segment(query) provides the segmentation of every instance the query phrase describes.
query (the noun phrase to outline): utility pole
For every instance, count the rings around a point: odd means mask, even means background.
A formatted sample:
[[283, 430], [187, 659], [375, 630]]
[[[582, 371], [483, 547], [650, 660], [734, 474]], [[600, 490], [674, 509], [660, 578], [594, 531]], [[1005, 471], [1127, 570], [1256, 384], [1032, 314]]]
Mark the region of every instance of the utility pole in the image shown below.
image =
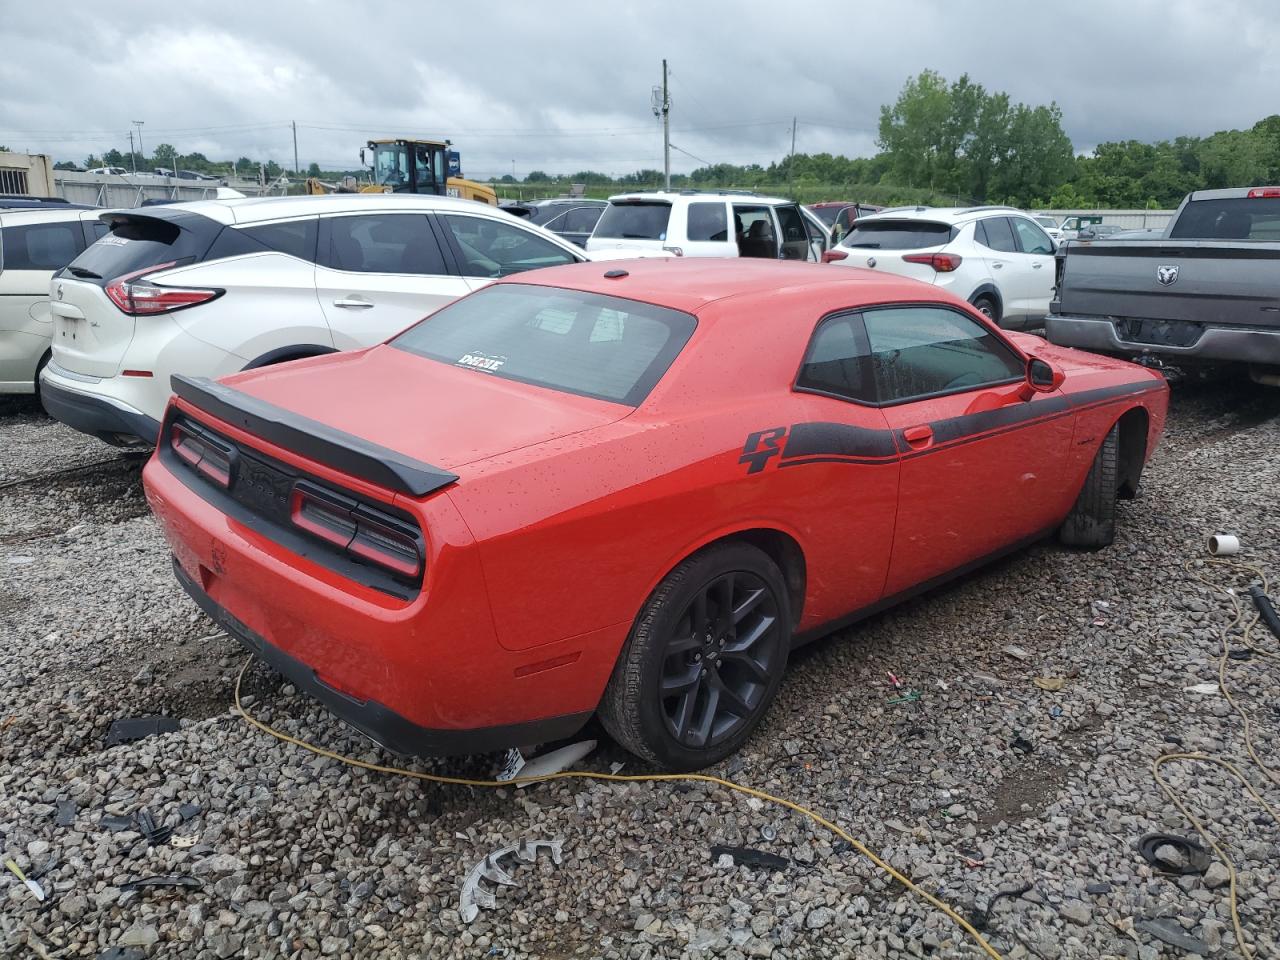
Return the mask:
[[297, 130], [296, 121], [291, 121], [292, 132], [293, 136], [294, 168], [295, 175], [299, 174], [298, 150], [297, 143]]
[[670, 100], [668, 86], [668, 73], [667, 60], [663, 58], [663, 78], [661, 88], [654, 87], [652, 93], [652, 107], [655, 117], [661, 116], [663, 123], [664, 147], [664, 189], [669, 191], [671, 187], [670, 176], [670, 150], [669, 127]]
[[790, 199], [794, 199], [794, 161], [796, 145], [796, 137], [797, 119], [793, 115], [793, 120], [791, 144], [791, 148], [788, 165], [788, 191], [790, 195]]
[[136, 165], [136, 154], [134, 150], [134, 136], [132, 128], [129, 132], [130, 146], [130, 155], [132, 172], [136, 176], [137, 172]]
[[143, 147], [142, 134], [142, 126], [145, 121], [131, 121], [133, 125], [137, 127], [138, 139], [138, 150], [145, 162], [145, 148]]

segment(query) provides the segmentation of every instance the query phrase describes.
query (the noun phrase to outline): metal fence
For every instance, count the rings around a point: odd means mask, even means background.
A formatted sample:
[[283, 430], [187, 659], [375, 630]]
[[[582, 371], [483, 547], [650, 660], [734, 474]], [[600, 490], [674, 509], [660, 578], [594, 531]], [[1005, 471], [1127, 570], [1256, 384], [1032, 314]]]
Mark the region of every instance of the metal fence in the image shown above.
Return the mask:
[[1155, 229], [1165, 227], [1176, 211], [1171, 210], [1121, 209], [1075, 209], [1073, 210], [1035, 210], [1035, 214], [1042, 214], [1052, 216], [1061, 223], [1066, 218], [1072, 216], [1101, 216], [1103, 224], [1113, 225], [1126, 229]]

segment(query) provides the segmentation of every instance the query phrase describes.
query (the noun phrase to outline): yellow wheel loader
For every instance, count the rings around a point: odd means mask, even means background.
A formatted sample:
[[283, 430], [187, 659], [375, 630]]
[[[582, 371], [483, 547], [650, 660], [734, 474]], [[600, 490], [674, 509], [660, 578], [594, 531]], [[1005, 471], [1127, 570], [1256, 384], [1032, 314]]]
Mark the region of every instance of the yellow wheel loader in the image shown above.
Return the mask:
[[445, 195], [497, 205], [496, 193], [490, 186], [449, 174], [452, 165], [457, 163], [457, 153], [450, 150], [450, 141], [397, 138], [367, 141], [367, 149], [373, 154], [369, 158], [363, 148], [360, 153], [362, 165], [371, 165], [371, 183], [354, 184], [349, 177], [341, 184], [330, 187], [314, 177], [306, 181], [305, 189], [307, 194], [320, 194], [332, 192], [389, 193], [409, 193]]

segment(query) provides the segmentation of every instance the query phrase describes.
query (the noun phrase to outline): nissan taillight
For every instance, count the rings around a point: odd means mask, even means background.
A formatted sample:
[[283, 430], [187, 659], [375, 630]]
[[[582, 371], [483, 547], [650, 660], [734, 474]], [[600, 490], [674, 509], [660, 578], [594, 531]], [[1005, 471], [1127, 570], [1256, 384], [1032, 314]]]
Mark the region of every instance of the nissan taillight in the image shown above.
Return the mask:
[[326, 542], [357, 560], [374, 565], [405, 579], [417, 579], [423, 573], [423, 550], [419, 533], [411, 524], [355, 500], [333, 493], [307, 481], [299, 481], [294, 485], [290, 500], [290, 517], [294, 526]]
[[166, 313], [207, 302], [220, 296], [224, 291], [219, 289], [160, 285], [147, 280], [145, 276], [176, 266], [175, 261], [151, 266], [113, 279], [105, 286], [105, 292], [110, 300], [124, 313], [134, 316], [153, 315]]
[[927, 254], [909, 254], [903, 255], [903, 260], [910, 263], [926, 265], [938, 272], [953, 272], [960, 266], [962, 259], [959, 255], [948, 253], [931, 253]]
[[181, 422], [175, 422], [170, 429], [169, 438], [170, 447], [180, 459], [208, 479], [224, 489], [230, 486], [235, 455], [234, 448], [215, 439]]

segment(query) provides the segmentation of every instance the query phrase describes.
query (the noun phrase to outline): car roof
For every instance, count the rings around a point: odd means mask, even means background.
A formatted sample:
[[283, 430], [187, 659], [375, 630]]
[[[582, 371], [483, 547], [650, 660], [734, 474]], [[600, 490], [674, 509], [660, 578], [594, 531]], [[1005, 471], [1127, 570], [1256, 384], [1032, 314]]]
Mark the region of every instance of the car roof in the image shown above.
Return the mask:
[[711, 303], [743, 298], [756, 302], [773, 296], [784, 297], [802, 293], [811, 294], [820, 310], [882, 302], [897, 299], [927, 301], [946, 299], [947, 295], [934, 286], [887, 273], [861, 269], [837, 268], [805, 262], [734, 258], [680, 258], [676, 257], [593, 262], [536, 270], [505, 278], [498, 283], [521, 283], [564, 288], [636, 300], [695, 314]]
[[100, 208], [66, 205], [68, 206], [44, 206], [36, 208], [0, 208], [0, 220], [6, 226], [17, 226], [29, 224], [78, 220], [94, 220], [104, 210]]
[[260, 222], [338, 212], [362, 212], [392, 209], [476, 213], [486, 210], [504, 218], [511, 216], [493, 205], [451, 197], [403, 193], [381, 194], [357, 194], [268, 197], [250, 197], [197, 200], [148, 209], [148, 213], [163, 210], [184, 210], [204, 216], [224, 224]]
[[887, 208], [866, 217], [860, 218], [860, 222], [869, 222], [877, 220], [891, 220], [914, 219], [955, 224], [959, 224], [994, 215], [1009, 215], [1028, 216], [1023, 210], [1009, 206], [984, 205], [969, 207], [937, 207], [923, 206]]
[[608, 198], [610, 202], [645, 200], [672, 202], [680, 200], [688, 200], [692, 202], [723, 200], [721, 201], [752, 202], [764, 204], [788, 204], [796, 202], [778, 197], [754, 194], [749, 192], [693, 191], [641, 191], [614, 195]]

